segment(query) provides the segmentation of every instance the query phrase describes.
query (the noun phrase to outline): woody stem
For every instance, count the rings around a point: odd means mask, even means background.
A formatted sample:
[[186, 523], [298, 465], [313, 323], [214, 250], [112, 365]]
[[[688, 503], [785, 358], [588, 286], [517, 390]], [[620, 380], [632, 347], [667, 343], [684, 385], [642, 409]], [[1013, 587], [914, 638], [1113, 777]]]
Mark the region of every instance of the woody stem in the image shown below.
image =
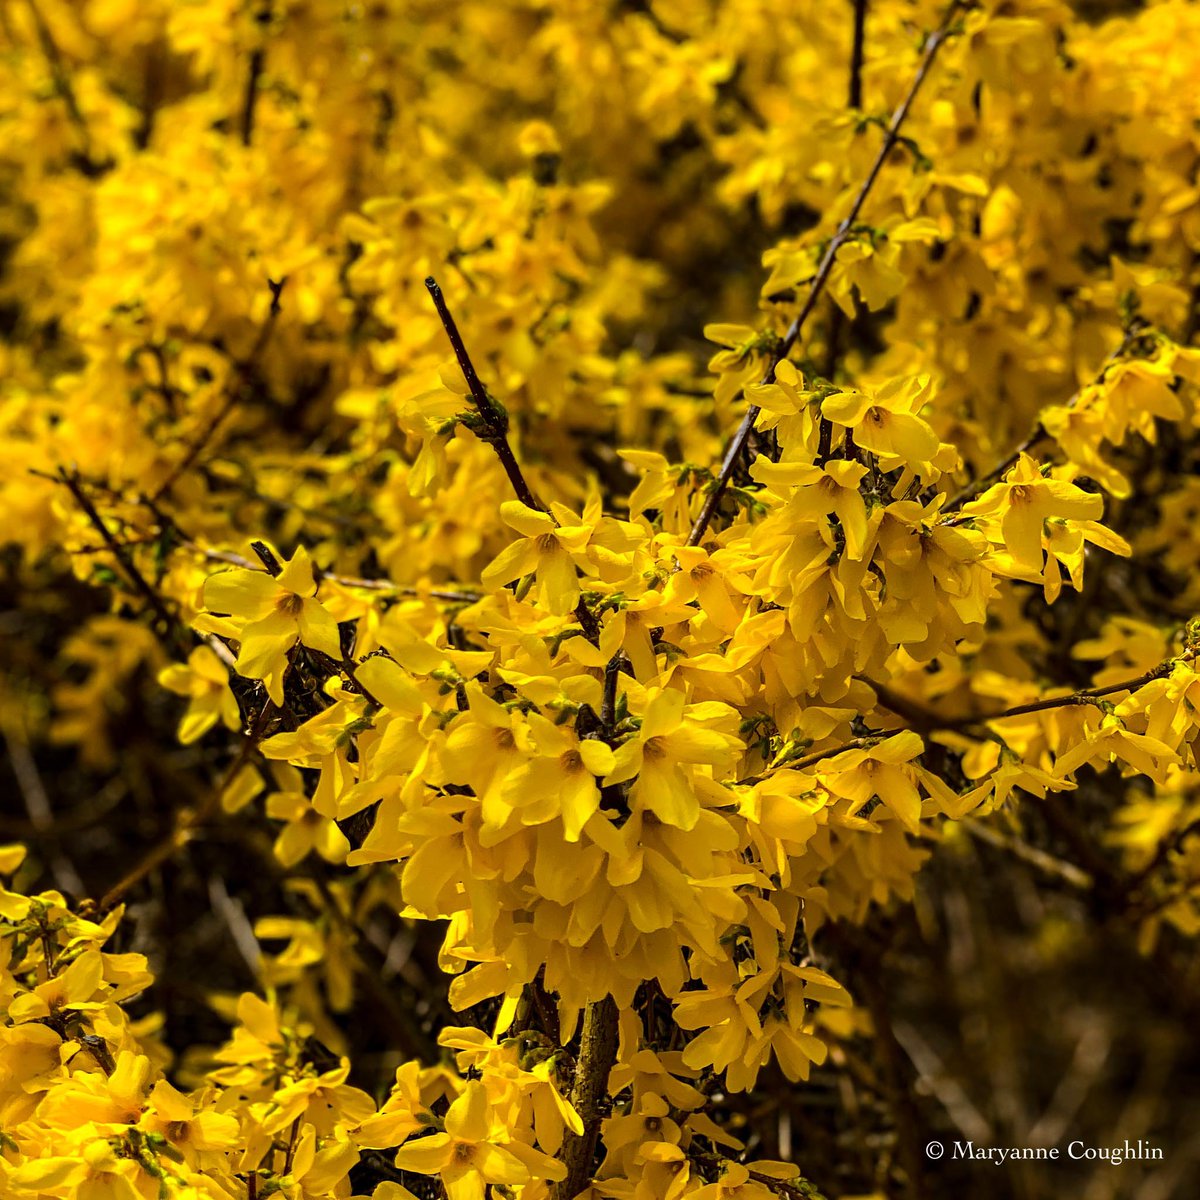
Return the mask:
[[[896, 144], [911, 107], [962, 4], [962, 0], [954, 0], [938, 28], [926, 40], [920, 63], [907, 93], [893, 114], [879, 151], [849, 210], [828, 243], [801, 309], [774, 350], [760, 385], [773, 384], [778, 366], [790, 353], [826, 286], [839, 250], [848, 237], [890, 153]], [[699, 545], [720, 503], [734, 468], [761, 410], [758, 405], [751, 405], [727, 450], [716, 478], [688, 537], [687, 545]]]
[[618, 1008], [611, 996], [589, 1004], [584, 1013], [580, 1052], [570, 1101], [583, 1122], [583, 1133], [568, 1134], [559, 1156], [568, 1171], [565, 1178], [553, 1186], [552, 1200], [571, 1200], [586, 1188], [591, 1178], [592, 1165], [603, 1114], [602, 1104], [606, 1096], [609, 1074], [616, 1060], [619, 1037]]
[[[487, 431], [486, 439], [495, 451], [518, 499], [526, 506], [541, 512], [549, 511], [535, 496], [524, 476], [507, 436], [507, 420], [488, 393], [478, 375], [439, 285], [430, 275], [425, 283], [469, 389], [474, 405]], [[600, 631], [596, 618], [581, 597], [576, 607], [575, 614], [586, 637], [594, 644], [598, 644]]]

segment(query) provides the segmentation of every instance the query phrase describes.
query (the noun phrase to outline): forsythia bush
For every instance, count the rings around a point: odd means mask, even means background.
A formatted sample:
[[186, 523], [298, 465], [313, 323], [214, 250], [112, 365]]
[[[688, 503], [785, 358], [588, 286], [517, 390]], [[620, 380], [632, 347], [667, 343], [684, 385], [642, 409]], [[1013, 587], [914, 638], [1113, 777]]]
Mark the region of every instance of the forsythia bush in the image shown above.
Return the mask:
[[[0, 851], [0, 1195], [50, 1200], [405, 1197], [792, 1198], [817, 1194], [805, 1166], [756, 1155], [754, 1119], [729, 1115], [768, 1071], [799, 1087], [873, 1023], [840, 980], [834, 929], [907, 899], [933, 846], [986, 815], [1019, 832], [1024, 804], [1070, 816], [1073, 792], [1101, 776], [1112, 800], [1099, 841], [1118, 874], [1101, 881], [1150, 954], [1159, 938], [1200, 929], [1197, 395], [1200, 353], [1189, 347], [1200, 286], [1200, 7], [1168, 0], [1125, 13], [1043, 0], [792, 4], [779, 0], [361, 0], [7, 0], [0, 8], [3, 534], [11, 576], [60, 615], [56, 686], [14, 669], [0, 704], [14, 765], [44, 740], [88, 771], [132, 774], [119, 714], [145, 690], [171, 697], [187, 786], [149, 785], [172, 824], [103, 896], [44, 886], [19, 845]], [[263, 829], [292, 907], [258, 920], [261, 992], [212, 998], [233, 1029], [222, 1047], [187, 1046], [135, 999], [159, 986], [124, 908], [217, 824]], [[342, 1051], [367, 987], [362, 932], [383, 911], [412, 939], [434, 922], [452, 1010], [425, 1045], [394, 1016], [395, 1083], [372, 1096]]]

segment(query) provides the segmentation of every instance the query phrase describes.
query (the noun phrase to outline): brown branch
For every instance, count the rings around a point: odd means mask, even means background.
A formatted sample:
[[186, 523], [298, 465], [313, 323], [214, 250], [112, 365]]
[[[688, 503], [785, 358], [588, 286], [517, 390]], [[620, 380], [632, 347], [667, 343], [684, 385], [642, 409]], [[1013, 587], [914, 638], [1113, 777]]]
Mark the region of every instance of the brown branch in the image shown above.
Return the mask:
[[876, 1045], [883, 1067], [882, 1081], [895, 1130], [899, 1162], [906, 1179], [903, 1193], [914, 1198], [923, 1195], [924, 1159], [921, 1150], [924, 1141], [918, 1121], [918, 1112], [907, 1067], [908, 1059], [894, 1032], [891, 1019], [891, 999], [882, 985], [882, 967], [887, 948], [871, 943], [860, 933], [837, 923], [826, 926], [826, 936], [832, 941], [838, 957], [848, 966], [852, 960], [856, 962], [855, 976], [871, 1019]]
[[[260, 42], [252, 51], [249, 64], [247, 80], [240, 121], [240, 134], [242, 145], [248, 147], [252, 141], [256, 109], [266, 57], [265, 45]], [[259, 28], [260, 37], [265, 36], [265, 31], [271, 20], [272, 10], [271, 0], [265, 0], [256, 13], [254, 19]]]
[[55, 91], [63, 102], [71, 122], [78, 132], [82, 148], [78, 155], [73, 157], [76, 165], [85, 176], [96, 177], [111, 167], [111, 162], [98, 162], [92, 156], [91, 136], [86, 119], [79, 104], [60, 50], [36, 0], [27, 0], [27, 6], [30, 12], [40, 47], [50, 69]]
[[123, 546], [108, 527], [84, 490], [78, 473], [61, 467], [56, 477], [69, 491], [119, 565], [133, 589], [145, 599], [163, 627], [157, 634], [172, 655], [176, 656], [181, 648], [170, 635], [171, 631], [181, 628], [180, 620], [168, 609], [164, 600], [145, 578]]
[[[517, 497], [527, 507], [548, 514], [548, 509], [537, 499], [525, 478], [508, 439], [508, 420], [506, 412], [495, 402], [481, 382], [439, 285], [433, 276], [428, 276], [425, 283], [467, 384], [481, 423], [480, 437], [494, 449]], [[576, 606], [575, 614], [588, 640], [595, 644], [599, 644], [600, 628], [597, 619], [581, 598]]]
[[[1051, 436], [1039, 417], [1030, 432], [1023, 440], [1002, 462], [955, 494], [941, 510], [942, 514], [954, 512], [984, 493], [995, 483], [1000, 481], [1018, 462], [1022, 454], [1027, 453]], [[1108, 356], [1091, 382], [1070, 397], [1064, 407], [1069, 410], [1074, 409], [1089, 388], [1101, 385], [1109, 368], [1126, 353], [1136, 338], [1145, 331], [1144, 325], [1135, 323], [1126, 332], [1121, 342]]]
[[22, 731], [14, 733], [4, 724], [0, 729], [7, 752], [8, 760], [24, 802], [31, 827], [48, 845], [48, 858], [55, 881], [64, 892], [81, 897], [86, 891], [84, 883], [65, 849], [61, 836], [62, 828], [54, 819], [49, 797], [35, 759]]
[[936, 730], [963, 732], [990, 722], [1068, 706], [1092, 705], [1107, 696], [1122, 691], [1135, 691], [1146, 684], [1170, 674], [1176, 660], [1171, 658], [1137, 677], [1101, 687], [1078, 690], [1061, 696], [1051, 697], [1006, 709], [999, 712], [948, 719], [866, 676], [856, 675], [856, 679], [866, 683], [875, 691], [879, 705], [902, 717], [916, 732], [926, 735]]
[[[907, 93], [893, 114], [881, 147], [849, 210], [828, 243], [801, 309], [774, 350], [769, 366], [759, 384], [766, 385], [773, 383], [777, 367], [788, 356], [826, 286], [839, 250], [846, 240], [891, 151], [898, 142], [900, 130], [940, 48], [946, 39], [953, 21], [964, 4], [964, 0], [953, 0], [938, 28], [927, 37], [917, 71]], [[716, 478], [687, 540], [688, 545], [699, 544], [719, 505], [734, 468], [761, 410], [759, 406], [751, 405], [727, 450]]]
[[568, 1132], [559, 1156], [568, 1170], [565, 1179], [552, 1185], [551, 1200], [571, 1200], [586, 1189], [591, 1178], [592, 1167], [607, 1091], [609, 1074], [616, 1060], [619, 1034], [619, 1016], [617, 1006], [610, 995], [602, 1000], [590, 1003], [584, 1012], [580, 1051], [570, 1101], [583, 1122], [583, 1132], [578, 1135]]
[[[417, 597], [427, 597], [465, 604], [476, 603], [481, 597], [477, 592], [437, 589], [423, 589], [411, 586], [398, 585], [386, 580], [368, 579], [346, 576], [322, 571], [318, 570], [318, 580], [327, 580], [340, 586]], [[211, 560], [254, 570], [260, 569], [259, 565], [244, 557], [232, 552], [216, 550], [201, 546], [190, 539], [184, 538], [181, 542], [182, 546]]]
[[885, 740], [886, 735], [857, 738], [844, 744], [813, 753], [801, 759], [784, 763], [779, 765], [795, 769], [804, 769], [826, 759], [850, 750], [871, 748]]
[[624, 656], [623, 651], [618, 651], [608, 662], [605, 668], [603, 697], [600, 717], [606, 736], [611, 737], [616, 721], [615, 717], [617, 684]]
[[301, 1125], [301, 1117], [297, 1116], [293, 1121], [290, 1129], [283, 1168], [281, 1174], [285, 1176], [290, 1175], [293, 1163]]
[[854, 19], [848, 100], [848, 107], [854, 111], [862, 108], [862, 73], [864, 61], [865, 41], [865, 26], [868, 0], [854, 0]]
[[788, 1181], [775, 1178], [758, 1171], [748, 1170], [749, 1178], [754, 1182], [761, 1184], [781, 1196], [792, 1198], [792, 1200], [825, 1200], [824, 1194], [809, 1184], [803, 1188]]
[[[162, 632], [157, 635], [174, 658], [180, 656], [185, 648], [183, 643], [191, 632], [179, 617], [168, 609], [164, 599], [149, 583], [126, 550], [129, 546], [156, 539], [118, 540], [112, 533], [83, 489], [81, 476], [76, 472], [68, 473], [61, 467], [58, 475], [52, 476], [39, 472], [33, 473], [65, 485], [90, 521], [100, 534], [104, 544], [102, 548], [89, 548], [87, 552], [96, 553], [104, 548], [114, 555], [133, 588], [148, 600], [159, 621], [168, 629], [176, 630], [183, 640], [177, 644]], [[232, 670], [235, 660], [227, 646], [212, 634], [197, 635], [228, 669]], [[83, 553], [81, 549], [72, 553]]]
[[1145, 866], [1138, 870], [1127, 882], [1124, 886], [1126, 893], [1132, 893], [1143, 885], [1160, 866], [1164, 865], [1171, 854], [1181, 850], [1185, 841], [1192, 835], [1200, 832], [1200, 818], [1190, 822], [1162, 841], [1154, 854]]
[[799, 759], [780, 762], [761, 774], [733, 781], [736, 786], [751, 786], [772, 777], [778, 771], [788, 769], [801, 770], [814, 765], [826, 759], [851, 750], [872, 748], [887, 738], [887, 733], [857, 738], [845, 743], [818, 751]]
[[431, 1062], [436, 1060], [438, 1047], [421, 1029], [412, 1009], [399, 1001], [382, 976], [379, 963], [370, 960], [361, 948], [363, 944], [359, 930], [355, 923], [343, 913], [326, 880], [315, 871], [309, 871], [325, 910], [331, 920], [339, 929], [345, 941], [345, 951], [354, 964], [358, 978], [363, 982], [375, 1003], [387, 1016], [396, 1037], [411, 1055]]
[[182, 459], [169, 473], [166, 479], [148, 499], [152, 505], [168, 493], [174, 484], [194, 463], [210, 442], [223, 422], [236, 406], [249, 382], [251, 372], [266, 346], [274, 329], [281, 311], [281, 295], [287, 282], [287, 276], [278, 281], [268, 279], [267, 284], [271, 294], [271, 302], [267, 317], [260, 328], [250, 352], [242, 362], [235, 364], [234, 375], [224, 401]]
[[546, 507], [536, 498], [522, 472], [507, 436], [507, 416], [495, 403], [480, 380], [441, 290], [434, 277], [430, 276], [424, 281], [466, 381], [474, 404], [485, 428], [482, 437], [492, 445], [518, 499], [529, 508], [546, 513]]
[[184, 809], [178, 814], [171, 832], [155, 846], [103, 896], [98, 905], [98, 913], [103, 914], [115, 907], [131, 889], [157, 868], [167, 862], [189, 842], [195, 831], [213, 817], [219, 808], [224, 793], [250, 758], [254, 750], [263, 738], [270, 722], [276, 711], [274, 704], [268, 701], [254, 722], [234, 759], [222, 774], [204, 799], [194, 810]]
[[869, 685], [875, 693], [878, 705], [904, 719], [911, 728], [924, 735], [946, 726], [943, 720], [936, 712], [901, 694], [865, 675], [855, 675], [854, 678]]
[[1145, 685], [1170, 673], [1175, 660], [1168, 660], [1137, 677], [1102, 687], [1077, 691], [1064, 696], [1049, 698], [1017, 706], [995, 713], [963, 718], [956, 721], [943, 723], [940, 727], [946, 729], [956, 729], [1067, 706], [1091, 705], [1106, 696], [1121, 691], [1133, 692]]
[[[778, 1195], [799, 1200], [825, 1200], [824, 1194], [805, 1179], [804, 1186], [786, 1180], [780, 1179], [749, 1168], [747, 1172], [751, 1180], [768, 1188]], [[718, 1173], [725, 1162], [736, 1163], [736, 1160], [724, 1159], [717, 1155], [700, 1151], [694, 1143], [687, 1150], [688, 1157], [694, 1162], [713, 1173]]]
[[[868, 0], [854, 0], [854, 17], [847, 104], [852, 113], [862, 108], [862, 74], [865, 46], [865, 28]], [[825, 378], [832, 382], [836, 371], [841, 348], [841, 339], [846, 330], [845, 313], [839, 305], [833, 303], [826, 335], [826, 351], [822, 371]], [[822, 415], [819, 419], [817, 465], [825, 465], [831, 453], [834, 422]]]
[[1088, 890], [1094, 886], [1092, 878], [1088, 873], [1071, 863], [1056, 857], [1018, 838], [1005, 835], [975, 821], [963, 821], [961, 826], [972, 836], [988, 845], [1006, 852], [1047, 874], [1060, 879], [1071, 887], [1081, 890]]
[[[66, 815], [54, 817], [52, 825], [42, 827], [32, 818], [15, 818], [0, 815], [0, 835], [16, 840], [43, 843], [93, 827], [105, 819], [125, 796], [125, 781], [118, 775], [109, 781], [84, 804], [79, 805]], [[63, 888], [68, 892], [73, 889]]]
[[[1186, 316], [1176, 341], [1178, 345], [1186, 347], [1190, 344], [1200, 326], [1200, 277], [1193, 282], [1189, 295]], [[1193, 253], [1189, 269], [1194, 271], [1200, 263], [1200, 255]]]
[[[158, 541], [161, 535], [157, 532], [129, 538], [115, 539], [114, 544], [127, 548], [136, 546], [152, 544]], [[89, 544], [63, 550], [70, 555], [93, 555], [114, 549], [111, 545], [98, 544]]]

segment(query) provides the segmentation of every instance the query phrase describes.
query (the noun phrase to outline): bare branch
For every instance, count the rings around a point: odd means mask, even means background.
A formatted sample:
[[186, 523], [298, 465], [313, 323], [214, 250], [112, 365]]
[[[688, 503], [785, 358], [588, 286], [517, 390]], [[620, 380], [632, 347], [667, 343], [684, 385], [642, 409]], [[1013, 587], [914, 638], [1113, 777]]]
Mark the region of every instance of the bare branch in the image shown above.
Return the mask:
[[[266, 57], [265, 45], [260, 42], [251, 52], [247, 80], [240, 121], [240, 134], [242, 145], [249, 147], [252, 141], [256, 109]], [[265, 35], [266, 27], [270, 24], [272, 13], [271, 0], [265, 0], [257, 11], [254, 19], [259, 28], [260, 37]]]
[[99, 900], [98, 911], [102, 915], [120, 903], [126, 894], [154, 870], [168, 861], [188, 844], [197, 828], [201, 827], [217, 813], [226, 790], [249, 760], [254, 750], [263, 738], [276, 711], [274, 704], [268, 700], [244, 740], [237, 755], [197, 807], [180, 811], [169, 834], [155, 846]]
[[431, 275], [425, 282], [471, 394], [475, 406], [486, 428], [485, 438], [493, 447], [518, 499], [529, 508], [545, 512], [546, 508], [535, 496], [525, 478], [508, 441], [506, 416], [496, 405], [479, 378], [441, 289]]
[[[984, 475], [973, 481], [956, 494], [940, 511], [944, 514], [954, 512], [984, 493], [995, 483], [999, 482], [1017, 463], [1022, 455], [1029, 452], [1050, 436], [1039, 417], [1030, 432], [1008, 456]], [[1102, 383], [1109, 368], [1125, 354], [1137, 336], [1144, 332], [1144, 326], [1131, 326], [1118, 346], [1111, 352], [1090, 384], [1076, 392], [1065, 404], [1065, 409], [1074, 409], [1088, 388], [1098, 386]]]
[[591, 1177], [592, 1164], [603, 1115], [602, 1102], [606, 1096], [609, 1074], [616, 1060], [618, 1045], [618, 1008], [610, 995], [589, 1005], [584, 1013], [580, 1052], [570, 1100], [585, 1126], [581, 1135], [567, 1134], [560, 1156], [567, 1168], [567, 1177], [552, 1187], [552, 1200], [571, 1200], [585, 1190]]
[[78, 473], [61, 468], [56, 479], [65, 486], [101, 537], [105, 545], [112, 554], [133, 589], [145, 598], [162, 627], [158, 632], [160, 639], [172, 654], [177, 654], [180, 648], [171, 632], [181, 628], [179, 620], [166, 606], [165, 601], [140, 572], [126, 548], [111, 532], [85, 491]]
[[[549, 511], [535, 496], [523, 474], [508, 439], [507, 415], [494, 401], [480, 380], [441, 290], [434, 277], [428, 276], [425, 283], [464, 376], [484, 430], [482, 437], [495, 451], [518, 499], [528, 507], [543, 512]], [[576, 607], [575, 614], [586, 637], [594, 644], [599, 644], [600, 628], [597, 619], [581, 597]]]
[[278, 281], [268, 279], [267, 284], [271, 294], [271, 302], [267, 317], [261, 326], [248, 356], [235, 366], [234, 378], [230, 384], [225, 399], [181, 460], [149, 499], [152, 504], [168, 493], [174, 484], [195, 462], [210, 442], [220, 426], [231, 413], [241, 398], [249, 380], [250, 372], [262, 354], [276, 325], [281, 309], [280, 297], [287, 282], [287, 276]]
[[[772, 355], [769, 367], [760, 383], [766, 385], [773, 383], [778, 366], [790, 353], [826, 286], [839, 250], [846, 240], [891, 151], [898, 142], [900, 130], [956, 16], [964, 5], [964, 0], [953, 0], [938, 28], [927, 37], [919, 65], [908, 92], [893, 114], [886, 134], [871, 168], [846, 215], [831, 238], [810, 285], [804, 303]], [[719, 505], [734, 468], [761, 410], [759, 406], [751, 404], [728, 449], [701, 511], [688, 537], [687, 545], [698, 545]]]

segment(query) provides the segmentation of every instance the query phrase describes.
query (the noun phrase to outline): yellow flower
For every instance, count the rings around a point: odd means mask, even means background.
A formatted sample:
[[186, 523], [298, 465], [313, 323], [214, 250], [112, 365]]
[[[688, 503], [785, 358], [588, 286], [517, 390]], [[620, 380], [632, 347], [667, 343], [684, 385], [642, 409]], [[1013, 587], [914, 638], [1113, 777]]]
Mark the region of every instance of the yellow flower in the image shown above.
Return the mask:
[[87, 949], [68, 966], [47, 981], [37, 984], [31, 991], [20, 994], [10, 1003], [8, 1017], [16, 1023], [34, 1020], [42, 1020], [61, 1012], [90, 1012], [103, 1009], [104, 1003], [97, 996], [105, 986], [103, 980], [104, 967], [101, 952], [97, 949]]
[[770, 492], [787, 500], [782, 509], [784, 519], [808, 523], [832, 513], [836, 515], [845, 537], [846, 554], [853, 560], [862, 557], [867, 538], [867, 511], [858, 486], [868, 469], [860, 463], [842, 460], [831, 461], [823, 467], [795, 462], [773, 463], [761, 456], [751, 467], [751, 477], [765, 485]]
[[614, 769], [614, 752], [603, 742], [593, 739], [579, 739], [567, 727], [557, 726], [539, 714], [531, 713], [528, 720], [536, 749], [535, 756], [527, 760], [521, 768], [505, 777], [501, 790], [503, 800], [519, 811], [522, 823], [528, 825], [537, 824], [561, 815], [567, 842], [577, 841], [583, 828], [599, 807], [601, 794], [596, 780]]
[[[753, 1180], [748, 1166], [733, 1162], [726, 1162], [720, 1179], [716, 1182], [705, 1185], [690, 1194], [691, 1200], [774, 1200], [777, 1193], [765, 1184]], [[757, 1162], [750, 1164], [758, 1175], [766, 1175], [765, 1167], [783, 1168], [783, 1172], [772, 1171], [770, 1177], [785, 1183], [798, 1175], [798, 1170], [789, 1164]]]
[[384, 1148], [398, 1145], [412, 1134], [431, 1123], [432, 1117], [421, 1098], [421, 1065], [415, 1061], [410, 1061], [397, 1068], [392, 1092], [377, 1113], [369, 1116], [352, 1131], [355, 1142], [363, 1148]]
[[397, 1154], [395, 1164], [401, 1170], [440, 1176], [449, 1200], [484, 1200], [489, 1184], [522, 1185], [533, 1179], [561, 1180], [567, 1175], [563, 1163], [510, 1138], [508, 1132], [492, 1112], [486, 1088], [482, 1082], [475, 1080], [466, 1084], [461, 1095], [451, 1104], [444, 1121], [445, 1131], [407, 1143]]
[[706, 339], [727, 348], [713, 355], [708, 364], [709, 371], [720, 376], [714, 393], [717, 404], [722, 405], [733, 399], [744, 386], [757, 382], [765, 373], [767, 355], [773, 339], [752, 327], [721, 323], [705, 325], [703, 332]]
[[835, 269], [831, 278], [829, 290], [831, 296], [847, 316], [855, 317], [855, 305], [851, 294], [853, 288], [857, 288], [868, 309], [874, 312], [883, 307], [903, 289], [906, 277], [897, 267], [901, 247], [888, 241], [878, 245], [864, 237], [842, 243], [837, 252]]
[[914, 412], [924, 403], [929, 379], [919, 376], [915, 379], [896, 379], [873, 392], [845, 391], [828, 396], [822, 403], [822, 412], [825, 418], [851, 430], [856, 445], [879, 456], [884, 470], [891, 470], [901, 463], [918, 471], [938, 455], [940, 442], [933, 429]]
[[100, 1070], [78, 1071], [50, 1091], [39, 1110], [41, 1117], [52, 1123], [91, 1123], [98, 1127], [112, 1127], [108, 1132], [140, 1122], [153, 1069], [147, 1056], [123, 1050], [117, 1055], [115, 1068], [109, 1076]]
[[237, 701], [229, 685], [229, 672], [209, 646], [200, 646], [192, 651], [186, 664], [174, 664], [164, 669], [158, 677], [160, 683], [174, 693], [189, 697], [189, 704], [180, 724], [178, 734], [181, 743], [188, 745], [198, 740], [220, 720], [228, 730], [237, 730], [242, 722]]
[[908, 765], [924, 748], [921, 738], [913, 731], [903, 731], [868, 749], [851, 749], [825, 760], [817, 769], [822, 782], [833, 794], [851, 800], [851, 814], [855, 813], [874, 797], [878, 797], [911, 832], [917, 832], [921, 813], [921, 801], [912, 770]]
[[36, 1158], [12, 1169], [7, 1180], [18, 1193], [28, 1193], [35, 1196], [64, 1195], [110, 1200], [143, 1200], [142, 1186], [153, 1182], [133, 1159], [119, 1155], [116, 1149], [105, 1139], [97, 1138], [81, 1144], [76, 1154]]
[[241, 646], [236, 666], [239, 674], [263, 680], [273, 702], [283, 704], [283, 676], [287, 669], [287, 653], [298, 641], [325, 654], [340, 664], [342, 657], [337, 623], [315, 598], [318, 587], [307, 551], [301, 546], [276, 578], [265, 572], [239, 568], [213, 576], [204, 585], [205, 609], [214, 614], [227, 614], [244, 622], [239, 633]]
[[466, 686], [469, 709], [454, 720], [444, 745], [442, 758], [450, 778], [470, 786], [479, 800], [485, 831], [499, 832], [514, 808], [509, 798], [515, 798], [511, 786], [506, 786], [509, 776], [523, 766], [532, 753], [533, 745], [528, 719], [518, 708], [510, 710], [487, 695], [477, 683]]
[[506, 501], [501, 506], [501, 514], [506, 523], [524, 536], [501, 552], [482, 573], [481, 580], [485, 588], [493, 588], [531, 574], [535, 575], [540, 602], [554, 615], [565, 615], [574, 608], [579, 598], [580, 588], [576, 567], [589, 567], [585, 551], [594, 529], [591, 524], [583, 523], [560, 504], [552, 505], [553, 515], [530, 508], [518, 501]]
[[1103, 513], [1103, 499], [1099, 495], [1085, 492], [1073, 484], [1062, 480], [1044, 477], [1036, 462], [1024, 452], [1004, 481], [989, 488], [982, 496], [963, 507], [963, 516], [989, 518], [993, 523], [998, 517], [1002, 542], [1020, 570], [1041, 576], [1044, 564], [1043, 538], [1045, 522], [1053, 517], [1095, 522]]
[[351, 849], [348, 841], [330, 814], [321, 812], [305, 791], [303, 778], [296, 768], [283, 764], [272, 764], [272, 772], [281, 789], [267, 795], [266, 810], [268, 817], [288, 822], [274, 843], [274, 853], [284, 867], [293, 867], [314, 850], [327, 862], [342, 863]]
[[[694, 765], [729, 766], [740, 743], [736, 738], [705, 728], [693, 716], [709, 713], [707, 706], [687, 705], [683, 693], [674, 689], [650, 689], [637, 734], [620, 745], [615, 752], [614, 767], [605, 780], [608, 785], [634, 780], [630, 798], [667, 824], [686, 830], [694, 828], [701, 814]], [[710, 709], [715, 716], [729, 711], [724, 704], [714, 703]]]
[[218, 1112], [208, 1105], [214, 1097], [196, 1099], [185, 1095], [161, 1078], [155, 1084], [148, 1098], [148, 1108], [140, 1124], [143, 1129], [162, 1136], [190, 1162], [198, 1166], [206, 1164], [206, 1155], [236, 1147], [239, 1141], [239, 1122], [235, 1114]]

